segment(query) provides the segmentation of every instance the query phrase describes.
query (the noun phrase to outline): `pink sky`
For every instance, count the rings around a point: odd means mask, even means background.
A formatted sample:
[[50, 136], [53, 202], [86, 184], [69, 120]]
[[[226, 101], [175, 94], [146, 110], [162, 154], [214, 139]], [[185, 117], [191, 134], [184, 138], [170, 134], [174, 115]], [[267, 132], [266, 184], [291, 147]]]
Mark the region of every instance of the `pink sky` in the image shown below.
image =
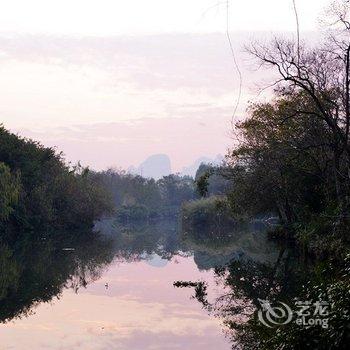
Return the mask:
[[[112, 166], [126, 169], [132, 165], [137, 166], [147, 157], [156, 153], [167, 153], [171, 159], [173, 172], [179, 171], [203, 156], [214, 158], [218, 154], [224, 155], [232, 142], [230, 137], [231, 117], [237, 94], [238, 81], [224, 34], [167, 34], [167, 35], [111, 37], [100, 38], [90, 37], [83, 38], [33, 35], [0, 36], [0, 42], [4, 55], [0, 56], [2, 79], [0, 83], [4, 89], [3, 98], [6, 102], [0, 106], [0, 110], [5, 126], [21, 135], [38, 140], [47, 146], [55, 146], [66, 154], [68, 160], [75, 162], [79, 160], [95, 169], [102, 169]], [[242, 100], [238, 111], [239, 115], [243, 115], [247, 100], [258, 93], [253, 87], [244, 88]], [[243, 37], [236, 34], [238, 54], [248, 34]], [[247, 78], [256, 72], [245, 68]], [[240, 61], [244, 67], [243, 56], [239, 56]]]
[[225, 111], [218, 110], [215, 117], [208, 116], [204, 117], [170, 118], [149, 118], [113, 123], [104, 123], [57, 128], [49, 130], [35, 132], [28, 129], [18, 129], [19, 134], [24, 135], [40, 141], [47, 146], [55, 146], [65, 153], [67, 160], [74, 162], [80, 160], [83, 165], [89, 165], [98, 170], [114, 167], [126, 169], [132, 165], [138, 166], [150, 154], [166, 153], [170, 158], [173, 172], [181, 171], [182, 167], [192, 164], [195, 160], [204, 155], [214, 159], [217, 154], [225, 155], [226, 149], [233, 143], [229, 133], [230, 124], [227, 120]]
[[[113, 166], [125, 168], [138, 164], [153, 153], [165, 153], [170, 156], [174, 172], [203, 156], [214, 157], [219, 153], [224, 154], [233, 141], [229, 138], [232, 113], [239, 91], [239, 82], [226, 36], [226, 2], [214, 2], [210, 0], [173, 1], [167, 0], [153, 0], [146, 3], [103, 0], [103, 5], [97, 1], [62, 1], [48, 5], [45, 0], [33, 0], [27, 6], [15, 0], [3, 4], [0, 16], [0, 123], [11, 130], [36, 139], [48, 146], [55, 146], [66, 154], [68, 160], [75, 162], [79, 160], [95, 169]], [[254, 61], [244, 52], [244, 46], [255, 39], [265, 40], [275, 34], [295, 37], [295, 20], [292, 4], [278, 0], [253, 1], [249, 2], [229, 2], [229, 27], [235, 55], [243, 75], [242, 96], [235, 119], [244, 118], [248, 101], [266, 98], [259, 94], [259, 88], [271, 81], [271, 74], [258, 69]], [[309, 31], [318, 29], [317, 20], [328, 0], [312, 0], [298, 3], [302, 38], [309, 37]]]

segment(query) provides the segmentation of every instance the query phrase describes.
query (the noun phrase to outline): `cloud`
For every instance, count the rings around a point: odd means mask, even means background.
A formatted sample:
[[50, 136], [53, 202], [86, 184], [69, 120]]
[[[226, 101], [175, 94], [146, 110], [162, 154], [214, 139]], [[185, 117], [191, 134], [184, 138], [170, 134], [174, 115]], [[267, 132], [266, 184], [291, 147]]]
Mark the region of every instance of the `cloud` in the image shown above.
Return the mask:
[[[56, 146], [66, 154], [68, 159], [74, 162], [80, 160], [98, 170], [113, 165], [125, 167], [138, 164], [151, 154], [166, 153], [171, 157], [175, 172], [202, 156], [214, 156], [219, 153], [223, 154], [232, 141], [228, 137], [232, 113], [238, 94], [238, 79], [224, 34], [169, 34], [141, 36], [91, 37], [38, 35], [1, 35], [0, 37], [0, 88], [3, 92], [0, 115], [6, 127], [38, 140], [49, 146]], [[251, 63], [242, 50], [243, 44], [249, 41], [252, 33], [232, 34], [235, 50], [243, 75], [243, 92], [236, 118], [244, 116], [248, 100], [254, 100], [257, 94], [250, 82], [265, 77], [266, 73], [250, 70]]]
[[[86, 65], [105, 70], [112, 74], [111, 79], [125, 79], [144, 89], [195, 88], [207, 89], [214, 92], [221, 92], [233, 86], [232, 81], [235, 75], [232, 69], [232, 58], [228, 49], [226, 39], [223, 34], [208, 34], [204, 35], [186, 34], [107, 37], [96, 38], [92, 37], [78, 37], [34, 35], [22, 35], [0, 36], [1, 60], [14, 60], [57, 65], [65, 67], [69, 65], [82, 66]], [[237, 54], [242, 50], [242, 46], [247, 36], [235, 37]]]
[[180, 171], [182, 167], [192, 163], [196, 159], [204, 155], [212, 157], [219, 153], [224, 154], [227, 148], [231, 145], [232, 141], [229, 136], [229, 110], [212, 108], [207, 116], [202, 116], [204, 106], [191, 106], [191, 110], [186, 117], [170, 118], [146, 118], [115, 123], [103, 123], [75, 125], [71, 127], [47, 128], [36, 130], [21, 128], [11, 130], [24, 136], [38, 140], [47, 146], [54, 147], [64, 152], [68, 160], [74, 163], [80, 160], [84, 164], [96, 169], [104, 169], [111, 166], [126, 168], [132, 165], [138, 165], [151, 154], [162, 153], [168, 154], [172, 162], [173, 171]]

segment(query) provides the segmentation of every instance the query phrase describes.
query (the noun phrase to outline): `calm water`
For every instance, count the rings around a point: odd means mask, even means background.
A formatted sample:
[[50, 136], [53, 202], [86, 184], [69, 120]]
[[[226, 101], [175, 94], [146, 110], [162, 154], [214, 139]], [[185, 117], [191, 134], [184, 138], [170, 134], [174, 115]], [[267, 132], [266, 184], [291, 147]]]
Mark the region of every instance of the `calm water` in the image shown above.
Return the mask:
[[33, 242], [27, 238], [18, 246], [2, 245], [0, 251], [0, 263], [2, 268], [0, 284], [0, 329], [1, 349], [136, 349], [210, 349], [223, 350], [230, 349], [232, 344], [220, 317], [203, 306], [194, 296], [194, 288], [175, 288], [172, 284], [176, 281], [202, 281], [208, 284], [208, 300], [214, 300], [223, 293], [225, 288], [214, 273], [214, 267], [222, 266], [233, 260], [252, 260], [266, 263], [275, 261], [279, 255], [277, 249], [267, 241], [262, 230], [251, 225], [235, 230], [226, 241], [195, 235], [185, 239], [178, 231], [177, 222], [172, 222], [128, 228], [117, 227], [111, 219], [97, 225], [96, 230], [102, 232], [101, 236], [89, 235], [65, 241], [49, 236]]

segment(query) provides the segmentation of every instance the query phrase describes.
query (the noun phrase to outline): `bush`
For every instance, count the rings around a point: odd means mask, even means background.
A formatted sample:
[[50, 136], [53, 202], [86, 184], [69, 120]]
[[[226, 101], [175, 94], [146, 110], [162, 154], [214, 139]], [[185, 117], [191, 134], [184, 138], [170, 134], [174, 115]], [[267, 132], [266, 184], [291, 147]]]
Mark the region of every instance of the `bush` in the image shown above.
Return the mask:
[[182, 231], [186, 233], [195, 232], [212, 232], [213, 235], [217, 235], [217, 230], [226, 225], [232, 225], [233, 221], [229, 204], [225, 196], [212, 196], [207, 198], [203, 198], [198, 200], [187, 202], [182, 205], [180, 218], [181, 220]]

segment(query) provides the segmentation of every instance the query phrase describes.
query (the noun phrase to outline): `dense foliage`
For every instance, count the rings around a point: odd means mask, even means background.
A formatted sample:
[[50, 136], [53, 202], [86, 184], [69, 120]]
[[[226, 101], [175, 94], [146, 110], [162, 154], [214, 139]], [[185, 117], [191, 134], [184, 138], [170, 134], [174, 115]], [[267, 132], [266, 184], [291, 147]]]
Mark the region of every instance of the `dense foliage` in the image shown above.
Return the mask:
[[203, 233], [203, 240], [206, 236], [205, 232], [211, 232], [213, 237], [218, 235], [221, 230], [227, 225], [231, 226], [233, 225], [233, 221], [230, 216], [230, 206], [225, 196], [210, 196], [210, 197], [184, 203], [182, 207], [180, 219], [181, 219], [182, 232], [196, 232], [200, 234]]
[[174, 174], [162, 178], [157, 181], [152, 178], [147, 178], [111, 169], [94, 175], [104, 186], [112, 195], [117, 217], [123, 223], [127, 223], [131, 221], [143, 221], [151, 219], [160, 218], [172, 217], [177, 214], [182, 203], [197, 197], [195, 188], [194, 181], [191, 177]]
[[12, 175], [9, 168], [4, 163], [0, 163], [0, 220], [6, 220], [13, 211], [13, 206], [18, 202], [20, 186], [19, 180], [17, 175]]
[[0, 131], [0, 227], [2, 232], [18, 232], [26, 230], [39, 230], [70, 228], [92, 225], [93, 221], [105, 213], [111, 210], [111, 204], [108, 193], [104, 190], [99, 181], [89, 170], [78, 165], [72, 168], [65, 164], [62, 154], [58, 154], [54, 149], [45, 147], [37, 142], [23, 138], [11, 133], [1, 126]]

